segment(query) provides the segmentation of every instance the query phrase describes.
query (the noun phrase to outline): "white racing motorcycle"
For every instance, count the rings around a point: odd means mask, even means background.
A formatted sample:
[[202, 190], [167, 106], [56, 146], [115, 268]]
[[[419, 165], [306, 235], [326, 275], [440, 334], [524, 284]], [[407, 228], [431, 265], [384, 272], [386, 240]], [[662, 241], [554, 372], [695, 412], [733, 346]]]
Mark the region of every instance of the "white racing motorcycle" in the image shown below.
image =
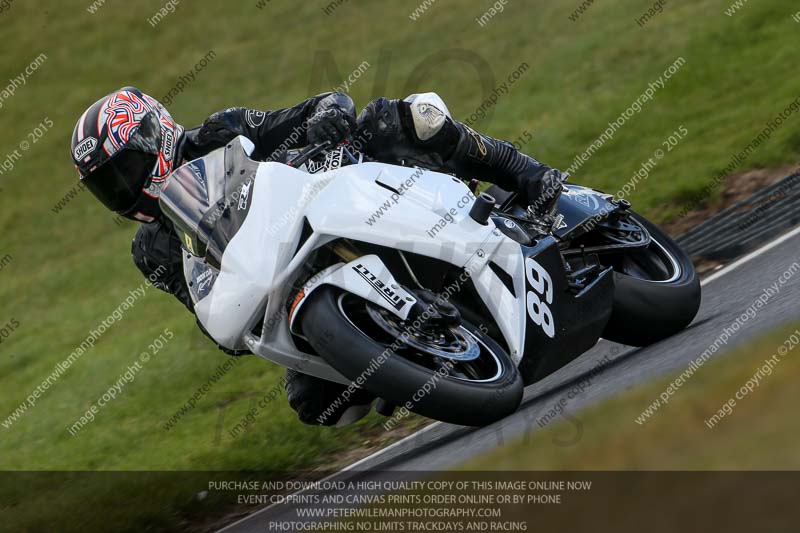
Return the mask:
[[629, 209], [630, 204], [586, 187], [565, 185], [555, 211], [538, 219], [515, 201], [514, 195], [495, 188], [476, 197], [468, 186], [453, 176], [422, 169], [365, 161], [344, 146], [309, 146], [286, 164], [250, 160], [253, 145], [239, 136], [228, 145], [180, 167], [170, 177], [161, 195], [161, 206], [185, 241], [184, 270], [199, 321], [214, 340], [228, 349], [249, 351], [284, 366], [328, 380], [357, 385], [378, 397], [378, 411], [388, 416], [399, 404], [430, 418], [463, 425], [486, 425], [513, 413], [521, 402], [523, 386], [548, 375], [593, 346], [600, 337], [632, 345], [644, 345], [676, 333], [692, 321], [700, 304], [699, 280], [688, 257], [666, 234]]

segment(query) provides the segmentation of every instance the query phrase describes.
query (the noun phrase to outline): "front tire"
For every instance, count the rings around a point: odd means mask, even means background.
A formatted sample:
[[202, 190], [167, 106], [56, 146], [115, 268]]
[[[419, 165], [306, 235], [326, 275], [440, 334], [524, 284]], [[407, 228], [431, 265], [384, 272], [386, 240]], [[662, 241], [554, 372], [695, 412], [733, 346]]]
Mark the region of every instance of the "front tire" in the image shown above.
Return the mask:
[[[454, 424], [469, 426], [485, 426], [514, 413], [521, 402], [523, 390], [522, 381], [513, 362], [501, 347], [478, 328], [462, 320], [459, 330], [478, 344], [481, 353], [474, 366], [479, 364], [486, 375], [482, 376], [474, 369], [467, 369], [466, 363], [458, 361], [454, 370], [444, 374], [436, 374], [425, 354], [405, 345], [395, 351], [389, 349], [389, 342], [371, 331], [367, 320], [369, 313], [358, 313], [361, 306], [365, 309], [373, 304], [333, 286], [324, 286], [314, 292], [305, 306], [302, 319], [303, 332], [319, 355], [346, 377], [373, 394], [401, 408], [411, 401], [410, 410], [427, 417]], [[472, 372], [476, 379], [463, 379]], [[490, 369], [491, 364], [497, 365], [495, 370]]]
[[[655, 225], [639, 215], [632, 214], [633, 219], [650, 233], [653, 241], [644, 252], [625, 252], [629, 255], [614, 267], [615, 293], [612, 314], [603, 334], [605, 339], [632, 346], [646, 346], [678, 333], [691, 323], [698, 311], [701, 301], [700, 280], [688, 255], [666, 234]], [[662, 275], [657, 267], [644, 265], [648, 253], [663, 257], [665, 265]]]

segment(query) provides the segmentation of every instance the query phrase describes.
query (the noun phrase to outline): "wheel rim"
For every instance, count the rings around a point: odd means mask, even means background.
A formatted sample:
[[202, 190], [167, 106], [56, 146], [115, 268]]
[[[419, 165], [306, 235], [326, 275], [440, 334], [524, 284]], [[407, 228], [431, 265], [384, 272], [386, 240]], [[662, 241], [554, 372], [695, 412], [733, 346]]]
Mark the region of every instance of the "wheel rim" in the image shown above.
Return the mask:
[[[655, 283], [671, 283], [681, 278], [683, 271], [682, 265], [670, 250], [651, 234], [651, 242], [643, 249], [630, 249], [623, 254], [620, 267], [614, 269], [631, 277]], [[642, 224], [632, 216], [629, 220], [646, 231]]]
[[[462, 325], [458, 325], [452, 332], [452, 342], [463, 342], [462, 352], [452, 352], [444, 356], [441, 343], [423, 351], [424, 345], [417, 339], [412, 343], [401, 341], [400, 347], [391, 353], [434, 372], [444, 370], [448, 362], [452, 364], [452, 368], [442, 375], [464, 381], [479, 383], [493, 382], [500, 378], [503, 372], [503, 366], [497, 354], [485, 342]], [[370, 340], [388, 348], [399, 339], [387, 330], [386, 323], [376, 320], [378, 316], [385, 318], [383, 313], [389, 314], [386, 310], [350, 293], [344, 292], [337, 297], [337, 305], [340, 312], [356, 331]], [[468, 353], [474, 350], [479, 351], [474, 357], [470, 355], [457, 359], [460, 353]]]

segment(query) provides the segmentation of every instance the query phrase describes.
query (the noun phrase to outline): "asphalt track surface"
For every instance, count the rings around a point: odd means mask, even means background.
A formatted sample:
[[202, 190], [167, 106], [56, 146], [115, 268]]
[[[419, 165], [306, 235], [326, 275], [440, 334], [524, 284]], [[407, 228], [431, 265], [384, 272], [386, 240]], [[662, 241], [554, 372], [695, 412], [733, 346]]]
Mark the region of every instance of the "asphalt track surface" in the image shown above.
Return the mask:
[[[372, 471], [407, 471], [410, 477], [419, 472], [446, 469], [540, 428], [540, 419], [558, 403], [565, 399], [565, 418], [572, 423], [565, 434], [556, 436], [553, 446], [569, 446], [582, 438], [583, 429], [579, 410], [639, 384], [667, 374], [679, 373], [719, 338], [725, 328], [731, 326], [794, 262], [800, 263], [800, 226], [784, 234], [704, 279], [701, 308], [695, 321], [681, 333], [651, 346], [637, 349], [603, 341], [571, 363], [545, 379], [526, 388], [522, 405], [517, 413], [485, 428], [471, 428], [435, 423], [397, 443], [352, 465], [335, 476], [336, 479], [369, 479]], [[748, 317], [720, 350], [712, 358], [727, 353], [732, 348], [800, 317], [800, 272], [796, 272], [752, 318]], [[297, 520], [297, 515], [290, 505], [266, 507], [222, 529], [226, 532], [266, 532], [268, 521]], [[663, 407], [652, 417], [669, 416], [668, 407]]]

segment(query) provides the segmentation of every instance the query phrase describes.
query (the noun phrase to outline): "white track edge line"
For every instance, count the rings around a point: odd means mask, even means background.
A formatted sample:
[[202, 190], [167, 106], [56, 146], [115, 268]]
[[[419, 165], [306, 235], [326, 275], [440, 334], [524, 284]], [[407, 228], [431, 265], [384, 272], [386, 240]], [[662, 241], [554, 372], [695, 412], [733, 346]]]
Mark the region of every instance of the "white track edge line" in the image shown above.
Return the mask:
[[705, 285], [725, 275], [753, 259], [788, 240], [800, 233], [800, 225], [794, 229], [778, 238], [759, 248], [730, 264], [701, 281], [701, 285]]

